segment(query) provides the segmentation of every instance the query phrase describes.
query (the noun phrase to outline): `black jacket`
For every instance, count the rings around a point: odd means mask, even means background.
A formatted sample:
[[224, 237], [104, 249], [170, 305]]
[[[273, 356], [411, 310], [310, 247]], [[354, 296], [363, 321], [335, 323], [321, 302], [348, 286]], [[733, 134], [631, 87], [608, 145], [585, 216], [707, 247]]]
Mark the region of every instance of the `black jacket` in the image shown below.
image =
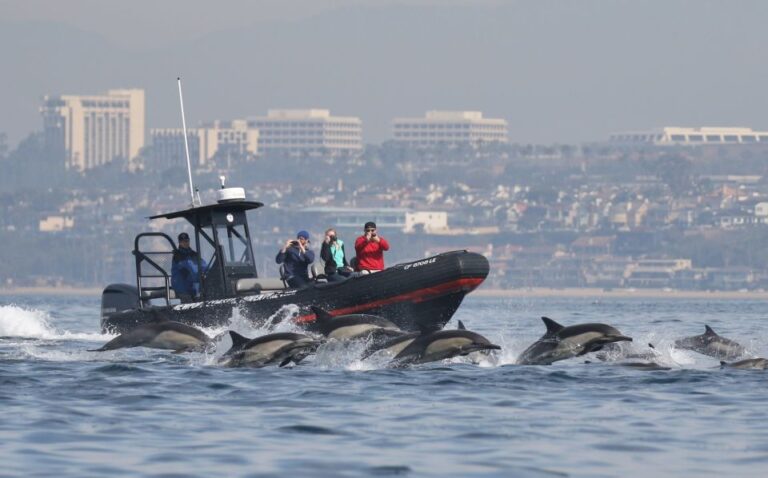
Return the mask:
[[[320, 255], [325, 264], [324, 269], [326, 275], [331, 275], [337, 273], [337, 266], [330, 250], [330, 243], [323, 242], [321, 248]], [[343, 262], [345, 267], [349, 266], [347, 259], [346, 254], [343, 243], [341, 248], [343, 255]]]

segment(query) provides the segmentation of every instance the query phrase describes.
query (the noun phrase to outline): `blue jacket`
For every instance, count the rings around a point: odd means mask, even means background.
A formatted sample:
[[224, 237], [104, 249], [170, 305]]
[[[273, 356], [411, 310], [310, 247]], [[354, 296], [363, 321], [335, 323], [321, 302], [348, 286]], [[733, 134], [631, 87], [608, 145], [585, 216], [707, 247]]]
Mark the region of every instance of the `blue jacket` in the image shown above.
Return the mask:
[[190, 248], [180, 248], [173, 254], [173, 259], [171, 273], [171, 286], [177, 294], [185, 294], [195, 296], [199, 294], [198, 269], [198, 256], [197, 252]]
[[301, 253], [299, 248], [296, 246], [290, 246], [284, 254], [281, 248], [276, 257], [276, 262], [280, 264], [284, 263], [286, 273], [288, 280], [292, 277], [297, 276], [309, 281], [309, 276], [307, 268], [314, 260], [314, 253], [312, 250], [306, 249], [305, 253]]

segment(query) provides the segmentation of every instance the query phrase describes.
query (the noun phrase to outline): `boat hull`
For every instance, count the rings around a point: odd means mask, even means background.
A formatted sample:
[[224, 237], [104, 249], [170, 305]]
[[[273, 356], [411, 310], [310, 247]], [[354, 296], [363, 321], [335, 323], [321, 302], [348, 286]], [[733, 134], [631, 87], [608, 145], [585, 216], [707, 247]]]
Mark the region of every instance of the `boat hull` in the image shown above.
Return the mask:
[[122, 333], [139, 325], [161, 318], [201, 327], [218, 327], [226, 325], [236, 313], [258, 326], [287, 319], [293, 320], [312, 330], [315, 317], [308, 307], [313, 305], [326, 309], [333, 315], [364, 313], [379, 315], [392, 321], [405, 330], [438, 331], [449, 321], [460, 305], [465, 295], [480, 285], [489, 274], [488, 260], [482, 255], [465, 251], [456, 251], [409, 263], [399, 264], [380, 272], [352, 278], [342, 282], [316, 283], [301, 289], [293, 289], [162, 307], [137, 308], [104, 315], [100, 324], [105, 332]]

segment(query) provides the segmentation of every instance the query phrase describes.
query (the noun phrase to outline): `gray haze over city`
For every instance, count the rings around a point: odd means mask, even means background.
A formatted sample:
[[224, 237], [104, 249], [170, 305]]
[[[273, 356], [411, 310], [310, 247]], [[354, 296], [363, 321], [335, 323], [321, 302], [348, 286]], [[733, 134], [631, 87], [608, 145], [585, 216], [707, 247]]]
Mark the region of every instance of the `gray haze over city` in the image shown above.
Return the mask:
[[76, 0], [66, 1], [0, 1], [0, 57], [4, 60], [0, 82], [0, 131], [6, 132], [11, 146], [40, 125], [38, 109], [42, 95], [104, 91], [109, 88], [140, 86], [146, 90], [148, 127], [177, 126], [178, 114], [173, 78], [184, 76], [190, 124], [205, 119], [245, 117], [264, 113], [268, 108], [328, 108], [338, 114], [362, 117], [365, 142], [382, 142], [389, 136], [391, 117], [420, 115], [428, 109], [481, 110], [488, 116], [507, 118], [511, 141], [525, 143], [570, 143], [605, 139], [612, 131], [650, 128], [663, 125], [729, 125], [767, 128], [768, 95], [764, 94], [768, 65], [761, 59], [768, 40], [768, 3], [756, 1], [613, 1], [385, 1], [238, 1], [210, 2], [198, 0], [109, 2]]

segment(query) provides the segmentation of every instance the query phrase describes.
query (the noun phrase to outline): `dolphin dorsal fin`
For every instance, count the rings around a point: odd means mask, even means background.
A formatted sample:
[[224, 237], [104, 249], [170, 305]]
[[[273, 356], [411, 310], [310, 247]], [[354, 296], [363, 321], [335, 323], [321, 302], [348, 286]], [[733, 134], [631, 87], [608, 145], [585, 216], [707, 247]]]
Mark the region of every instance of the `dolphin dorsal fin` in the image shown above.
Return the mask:
[[466, 330], [466, 328], [462, 321], [460, 320], [458, 320], [458, 330]]
[[329, 312], [319, 307], [315, 306], [311, 306], [310, 308], [315, 315], [317, 322], [326, 322], [332, 319], [333, 317]]
[[704, 335], [716, 336], [718, 335], [710, 326], [706, 325], [705, 326], [705, 333]]
[[232, 347], [239, 347], [249, 342], [251, 340], [250, 339], [236, 332], [230, 330], [229, 332], [232, 342]]
[[553, 335], [557, 333], [565, 327], [551, 319], [547, 317], [541, 317], [542, 320], [547, 328], [546, 335]]

